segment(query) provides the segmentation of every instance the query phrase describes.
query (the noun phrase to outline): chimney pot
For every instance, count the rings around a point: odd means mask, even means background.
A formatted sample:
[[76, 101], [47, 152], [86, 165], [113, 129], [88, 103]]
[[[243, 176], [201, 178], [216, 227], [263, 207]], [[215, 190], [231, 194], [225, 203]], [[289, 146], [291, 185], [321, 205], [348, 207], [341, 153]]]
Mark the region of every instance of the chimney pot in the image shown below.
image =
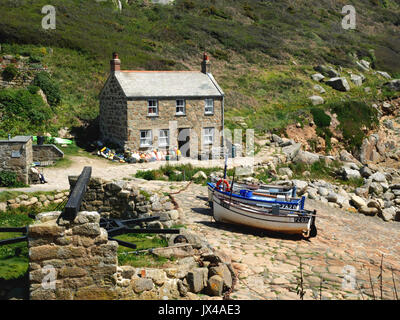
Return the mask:
[[211, 64], [208, 56], [206, 52], [203, 55], [203, 60], [201, 66], [201, 72], [205, 74], [210, 73], [211, 73]]
[[110, 62], [111, 72], [120, 71], [120, 68], [121, 62], [118, 56], [118, 53], [114, 52], [113, 53], [113, 58]]

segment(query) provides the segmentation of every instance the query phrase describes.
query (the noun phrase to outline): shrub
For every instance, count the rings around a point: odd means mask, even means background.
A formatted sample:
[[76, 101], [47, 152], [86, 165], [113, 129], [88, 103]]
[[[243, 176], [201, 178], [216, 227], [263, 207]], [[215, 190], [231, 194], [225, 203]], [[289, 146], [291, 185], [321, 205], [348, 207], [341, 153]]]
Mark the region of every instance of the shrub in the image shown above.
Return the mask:
[[27, 87], [27, 90], [32, 94], [37, 94], [39, 92], [40, 88], [36, 86], [31, 85]]
[[0, 123], [0, 128], [10, 132], [10, 130], [20, 134], [29, 132], [38, 129], [38, 127], [43, 127], [47, 121], [51, 118], [52, 112], [49, 106], [45, 105], [41, 97], [25, 89], [5, 89], [0, 91], [0, 107], [2, 114], [2, 120]]
[[0, 186], [3, 187], [20, 187], [25, 185], [19, 181], [18, 180], [16, 172], [8, 171], [1, 171], [0, 174]]
[[3, 70], [2, 75], [3, 79], [8, 82], [13, 80], [18, 74], [18, 69], [13, 65], [9, 65]]
[[325, 113], [325, 111], [319, 108], [313, 108], [312, 107], [311, 112], [313, 116], [313, 119], [316, 125], [316, 126], [321, 128], [330, 126], [331, 121], [331, 117]]
[[50, 75], [46, 72], [42, 71], [35, 76], [33, 83], [33, 85], [40, 87], [42, 89], [46, 96], [48, 101], [51, 106], [56, 106], [61, 100], [61, 96], [59, 86], [51, 79]]
[[369, 106], [363, 102], [351, 100], [346, 102], [333, 104], [330, 108], [337, 114], [340, 125], [339, 127], [342, 131], [344, 140], [349, 148], [354, 152], [360, 148], [365, 135], [363, 128], [365, 126], [369, 130], [375, 127], [378, 123], [377, 110]]

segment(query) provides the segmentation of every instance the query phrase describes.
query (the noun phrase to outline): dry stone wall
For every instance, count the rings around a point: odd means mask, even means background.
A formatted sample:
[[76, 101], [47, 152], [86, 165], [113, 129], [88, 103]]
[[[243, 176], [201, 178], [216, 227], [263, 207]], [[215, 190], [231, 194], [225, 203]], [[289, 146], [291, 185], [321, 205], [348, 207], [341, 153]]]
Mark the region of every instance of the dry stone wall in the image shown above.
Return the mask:
[[31, 225], [28, 232], [29, 246], [30, 299], [37, 300], [65, 300], [116, 299], [118, 295], [115, 286], [115, 280], [114, 275], [117, 270], [117, 252], [118, 244], [114, 241], [109, 241], [107, 232], [99, 226], [100, 216], [97, 212], [80, 212], [73, 222], [58, 220], [60, 212], [40, 213], [36, 224]]
[[[89, 182], [88, 187], [81, 205], [81, 210], [92, 211], [98, 211], [102, 217], [109, 218], [141, 218], [153, 216], [160, 216], [160, 220], [147, 224], [151, 227], [158, 228], [164, 227], [169, 228], [174, 224], [179, 223], [180, 215], [168, 197], [163, 195], [151, 194], [140, 190], [135, 183], [124, 181], [107, 181], [101, 178], [96, 177], [92, 177]], [[78, 176], [69, 176], [69, 181], [71, 189], [75, 186]]]
[[[198, 293], [214, 296], [220, 296], [233, 288], [236, 276], [231, 266], [230, 258], [224, 254], [213, 249], [201, 238], [193, 234], [183, 231], [181, 235], [170, 236], [168, 247], [155, 250], [154, 254], [161, 256], [179, 258], [175, 264], [170, 264], [164, 268], [137, 268], [130, 266], [118, 266], [117, 242], [108, 240], [108, 235], [106, 230], [100, 227], [100, 215], [96, 212], [79, 212], [73, 222], [64, 220], [60, 216], [60, 212], [48, 212], [39, 214], [35, 223], [29, 227], [28, 234], [29, 252], [30, 264], [29, 262], [30, 299], [37, 300], [82, 300], [151, 299], [161, 300], [178, 299], [199, 299]], [[175, 238], [183, 235], [188, 242], [182, 247], [183, 243], [176, 243]]]

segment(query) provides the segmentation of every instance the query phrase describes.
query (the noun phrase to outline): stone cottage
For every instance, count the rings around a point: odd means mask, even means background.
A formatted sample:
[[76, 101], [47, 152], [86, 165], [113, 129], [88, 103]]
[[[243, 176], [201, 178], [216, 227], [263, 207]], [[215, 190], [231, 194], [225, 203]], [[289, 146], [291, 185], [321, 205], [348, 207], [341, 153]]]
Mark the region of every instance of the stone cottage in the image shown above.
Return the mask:
[[115, 143], [126, 150], [135, 151], [145, 151], [153, 149], [170, 150], [176, 147], [180, 149], [183, 156], [196, 158], [201, 154], [217, 150], [223, 145], [224, 112], [224, 93], [210, 72], [210, 62], [208, 57], [205, 53], [201, 65], [201, 71], [137, 71], [121, 70], [121, 62], [115, 52], [111, 61], [111, 72], [100, 94], [100, 132], [102, 141]]

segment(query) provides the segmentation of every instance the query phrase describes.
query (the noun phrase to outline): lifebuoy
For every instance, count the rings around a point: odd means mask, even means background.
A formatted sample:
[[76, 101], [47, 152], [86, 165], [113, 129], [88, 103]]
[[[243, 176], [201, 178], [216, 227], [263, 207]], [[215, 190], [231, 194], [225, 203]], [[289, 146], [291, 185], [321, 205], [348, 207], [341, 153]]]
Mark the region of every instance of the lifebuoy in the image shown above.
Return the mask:
[[223, 184], [225, 185], [225, 188], [222, 189], [222, 191], [226, 192], [230, 192], [230, 189], [228, 181], [225, 179], [221, 179], [217, 182], [216, 187], [216, 188], [221, 190], [221, 187], [220, 189], [222, 183]]

